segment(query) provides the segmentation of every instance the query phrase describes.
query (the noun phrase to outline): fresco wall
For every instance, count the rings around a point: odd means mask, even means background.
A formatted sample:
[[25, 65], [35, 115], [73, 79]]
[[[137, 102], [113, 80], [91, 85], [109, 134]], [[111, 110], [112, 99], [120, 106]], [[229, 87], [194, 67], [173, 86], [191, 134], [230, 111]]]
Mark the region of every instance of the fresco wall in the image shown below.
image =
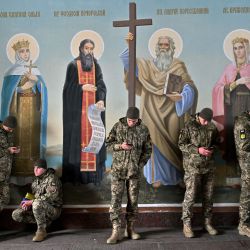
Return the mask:
[[[19, 131], [19, 143], [21, 147], [21, 153], [25, 156], [27, 147], [33, 149], [27, 161], [16, 160], [16, 165], [11, 182], [12, 192], [11, 204], [17, 204], [28, 188], [32, 171], [32, 162], [37, 155], [46, 157], [49, 165], [57, 170], [58, 174], [62, 175], [63, 141], [63, 92], [68, 64], [78, 55], [78, 48], [81, 41], [86, 38], [92, 38], [95, 42], [94, 54], [101, 68], [107, 91], [105, 108], [107, 134], [119, 118], [125, 115], [128, 104], [128, 94], [124, 81], [124, 66], [119, 56], [127, 46], [125, 39], [128, 33], [128, 28], [113, 28], [113, 21], [127, 20], [129, 16], [129, 1], [115, 0], [104, 1], [98, 0], [87, 1], [83, 0], [68, 1], [38, 0], [34, 2], [27, 0], [11, 0], [1, 4], [0, 15], [0, 40], [1, 118], [2, 120], [10, 112], [18, 116], [21, 126], [33, 124], [29, 131], [33, 131], [29, 140]], [[173, 56], [184, 62], [186, 68], [196, 90], [197, 101], [196, 112], [205, 107], [212, 107], [216, 116], [215, 121], [223, 139], [222, 148], [218, 149], [215, 156], [216, 176], [215, 203], [237, 203], [239, 198], [239, 169], [237, 163], [227, 155], [232, 156], [231, 147], [225, 146], [233, 143], [232, 138], [224, 133], [225, 127], [225, 117], [224, 110], [231, 113], [234, 105], [239, 106], [240, 104], [231, 103], [229, 109], [224, 108], [224, 85], [236, 80], [232, 72], [238, 69], [227, 69], [235, 64], [235, 56], [233, 52], [233, 45], [239, 42], [243, 44], [246, 58], [238, 70], [248, 64], [250, 32], [249, 30], [250, 12], [249, 0], [215, 0], [207, 1], [203, 0], [153, 1], [136, 0], [137, 18], [152, 18], [152, 25], [137, 27], [137, 57], [149, 59], [155, 57], [155, 47], [157, 36], [166, 35], [172, 37], [175, 44], [175, 51]], [[95, 183], [64, 183], [64, 203], [70, 205], [110, 204], [110, 170], [112, 159], [111, 153], [107, 151], [107, 159], [99, 181]], [[140, 204], [148, 204], [157, 205], [182, 202], [184, 191], [182, 185], [174, 185], [174, 181], [168, 185], [163, 181], [154, 184], [149, 180], [152, 176], [148, 179], [142, 174], [141, 194], [139, 200]], [[17, 91], [18, 83], [25, 74], [31, 84]], [[20, 60], [15, 53], [21, 48], [29, 48], [29, 57], [25, 62], [25, 50]], [[32, 96], [26, 105], [20, 96]], [[168, 133], [178, 135], [179, 131], [175, 128], [171, 128]], [[139, 108], [142, 103], [138, 95], [135, 102]], [[248, 77], [250, 73], [246, 68], [244, 76]], [[23, 60], [21, 70], [17, 64]], [[22, 92], [25, 93], [18, 97], [14, 95]], [[233, 42], [237, 38], [245, 38], [241, 40]], [[75, 102], [69, 98], [68, 103]], [[15, 104], [13, 100], [19, 100]]]

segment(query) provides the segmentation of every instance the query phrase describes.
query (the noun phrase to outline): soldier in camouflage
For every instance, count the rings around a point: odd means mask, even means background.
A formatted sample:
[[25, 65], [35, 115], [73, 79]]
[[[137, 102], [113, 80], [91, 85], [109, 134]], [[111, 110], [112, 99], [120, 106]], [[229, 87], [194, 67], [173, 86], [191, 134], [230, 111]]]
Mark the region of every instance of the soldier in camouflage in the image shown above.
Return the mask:
[[184, 179], [186, 189], [183, 204], [182, 221], [183, 219], [183, 232], [185, 236], [189, 238], [194, 237], [194, 234], [191, 225], [191, 221], [193, 214], [193, 207], [198, 189], [198, 185], [201, 184], [202, 196], [203, 200], [202, 202], [205, 221], [205, 228], [210, 235], [216, 235], [218, 230], [215, 230], [211, 224], [213, 201], [212, 201], [214, 182], [214, 174], [215, 168], [213, 158], [213, 154], [215, 145], [218, 144], [219, 138], [218, 131], [215, 125], [211, 122], [213, 115], [213, 111], [208, 108], [204, 108], [201, 112], [197, 114], [188, 121], [183, 129], [181, 130], [179, 138], [179, 147], [183, 154], [183, 167], [185, 172]]
[[59, 217], [61, 213], [62, 203], [62, 187], [61, 182], [55, 174], [55, 170], [51, 168], [47, 169], [47, 165], [46, 160], [40, 159], [34, 164], [34, 170], [35, 178], [31, 186], [34, 199], [22, 201], [19, 208], [13, 211], [12, 217], [15, 221], [27, 223], [37, 223], [37, 231], [34, 237], [33, 236], [33, 241], [41, 241], [45, 239], [47, 235], [46, 228], [51, 222]]
[[126, 117], [121, 118], [113, 127], [106, 141], [107, 147], [113, 150], [113, 161], [111, 169], [112, 176], [111, 185], [111, 194], [110, 217], [113, 229], [111, 237], [107, 241], [108, 244], [115, 244], [117, 241], [122, 239], [120, 230], [121, 228], [121, 210], [122, 198], [125, 186], [127, 191], [127, 197], [126, 220], [127, 222], [125, 232], [125, 236], [134, 239], [139, 239], [140, 235], [134, 231], [134, 223], [138, 208], [138, 199], [140, 179], [141, 171], [143, 167], [147, 162], [151, 155], [152, 149], [149, 132], [148, 128], [144, 125], [139, 117], [139, 110], [135, 107], [130, 107], [127, 111]]
[[241, 170], [241, 192], [240, 196], [239, 217], [240, 219], [238, 229], [240, 235], [244, 235], [250, 237], [250, 228], [249, 224], [250, 214], [249, 216], [250, 210], [250, 153], [250, 113], [248, 110], [247, 112], [243, 112], [240, 116], [236, 117], [235, 121], [234, 130], [234, 136], [236, 148], [236, 152]]
[[14, 141], [14, 136], [13, 131], [14, 129], [17, 125], [17, 121], [15, 117], [13, 116], [8, 116], [0, 125], [0, 211], [2, 211], [3, 207], [7, 205], [9, 202], [10, 197], [9, 186], [9, 179], [11, 172], [13, 158], [13, 154], [19, 153], [20, 151], [19, 147], [14, 147], [13, 143]]

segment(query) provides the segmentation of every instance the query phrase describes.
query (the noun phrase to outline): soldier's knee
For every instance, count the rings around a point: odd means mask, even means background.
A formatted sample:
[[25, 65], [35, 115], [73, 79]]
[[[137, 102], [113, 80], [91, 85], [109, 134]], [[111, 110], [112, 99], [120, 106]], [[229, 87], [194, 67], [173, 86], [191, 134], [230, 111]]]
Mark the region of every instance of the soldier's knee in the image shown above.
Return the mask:
[[44, 207], [44, 202], [43, 201], [35, 200], [34, 200], [32, 204], [32, 207], [33, 211], [39, 209], [39, 210]]
[[22, 222], [23, 218], [22, 214], [22, 210], [21, 209], [17, 209], [12, 212], [12, 216], [13, 220], [17, 221], [18, 222]]

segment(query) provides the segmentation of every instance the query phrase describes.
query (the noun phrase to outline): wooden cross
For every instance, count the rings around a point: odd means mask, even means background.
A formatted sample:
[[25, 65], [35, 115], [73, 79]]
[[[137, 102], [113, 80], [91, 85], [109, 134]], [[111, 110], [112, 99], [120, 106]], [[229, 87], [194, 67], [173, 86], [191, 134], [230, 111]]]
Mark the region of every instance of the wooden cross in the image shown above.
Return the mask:
[[129, 3], [129, 20], [115, 21], [113, 21], [113, 26], [116, 27], [129, 27], [129, 33], [130, 31], [133, 35], [133, 40], [130, 40], [129, 43], [129, 79], [128, 90], [129, 94], [128, 95], [128, 99], [129, 107], [134, 106], [135, 106], [135, 86], [136, 76], [135, 72], [136, 66], [136, 26], [139, 26], [152, 25], [152, 19], [136, 19], [136, 4], [134, 3]]
[[26, 65], [23, 67], [27, 67], [29, 70], [29, 73], [31, 73], [31, 69], [33, 68], [37, 68], [38, 67], [32, 64], [32, 60], [30, 60], [30, 64], [27, 66]]

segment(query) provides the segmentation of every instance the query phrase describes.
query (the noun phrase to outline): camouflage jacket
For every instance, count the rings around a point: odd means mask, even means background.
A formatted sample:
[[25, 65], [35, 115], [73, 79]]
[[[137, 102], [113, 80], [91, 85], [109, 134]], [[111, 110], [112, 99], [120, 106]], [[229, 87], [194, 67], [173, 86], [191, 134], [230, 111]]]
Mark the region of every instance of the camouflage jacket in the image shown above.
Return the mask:
[[2, 124], [0, 124], [0, 158], [7, 155], [10, 156], [12, 156], [9, 152], [8, 148], [13, 146], [14, 144], [14, 133], [12, 133], [8, 132], [3, 129]]
[[[152, 151], [152, 147], [148, 128], [144, 125], [140, 119], [139, 119], [137, 124], [133, 127], [129, 127], [127, 123], [127, 118], [125, 117], [119, 120], [113, 127], [107, 139], [106, 140], [106, 144], [109, 149], [113, 150], [113, 161], [111, 169], [112, 169], [112, 175], [123, 179], [131, 177], [135, 178], [139, 178], [141, 170], [147, 162], [150, 157]], [[133, 145], [131, 150], [128, 151], [121, 148], [121, 144], [125, 141]]]
[[249, 162], [250, 158], [250, 114], [247, 112], [245, 112], [240, 115], [241, 116], [236, 117], [235, 121], [234, 130], [234, 137], [235, 141], [236, 149], [237, 154], [240, 160], [245, 160]]
[[14, 155], [10, 154], [10, 153], [8, 149], [9, 147], [13, 146], [14, 136], [14, 134], [6, 131], [3, 128], [1, 123], [0, 125], [0, 182], [8, 182], [11, 171], [12, 163], [11, 165], [13, 156]]
[[197, 115], [191, 118], [185, 125], [185, 127], [181, 130], [178, 144], [183, 154], [183, 166], [185, 171], [187, 171], [200, 174], [204, 174], [210, 171], [214, 170], [213, 157], [214, 156], [208, 157], [199, 154], [198, 149], [200, 147], [214, 147], [218, 144], [219, 138], [219, 134], [217, 129], [215, 125], [211, 122], [206, 126], [202, 126], [198, 121], [198, 117]]
[[51, 205], [57, 207], [61, 207], [63, 203], [62, 198], [62, 186], [61, 182], [57, 176], [55, 174], [55, 170], [51, 168], [49, 168], [45, 173], [40, 176], [35, 177], [35, 179], [32, 183], [31, 188], [32, 186], [32, 192], [37, 200], [45, 201], [49, 203]]

